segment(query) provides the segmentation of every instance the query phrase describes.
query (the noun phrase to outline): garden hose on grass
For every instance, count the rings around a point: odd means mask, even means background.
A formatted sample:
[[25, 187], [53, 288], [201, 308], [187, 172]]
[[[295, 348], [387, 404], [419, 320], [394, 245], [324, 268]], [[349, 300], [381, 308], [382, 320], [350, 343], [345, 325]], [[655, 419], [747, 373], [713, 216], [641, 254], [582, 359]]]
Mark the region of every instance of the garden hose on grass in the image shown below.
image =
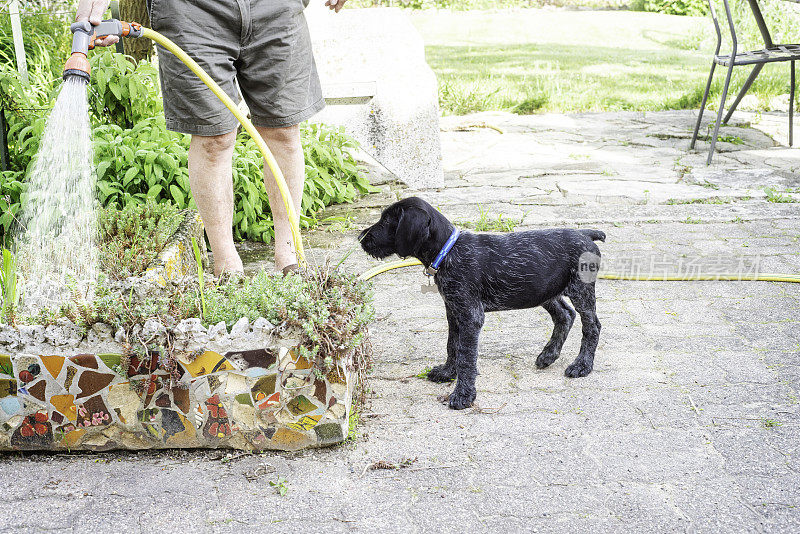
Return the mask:
[[[768, 273], [752, 275], [729, 274], [731, 273], [708, 275], [628, 275], [613, 273], [599, 273], [597, 277], [601, 279], [618, 280], [647, 281], [762, 281], [796, 283], [800, 283], [800, 274], [774, 274]], [[358, 279], [367, 280], [390, 270], [423, 264], [418, 260], [413, 258], [385, 263], [372, 268], [360, 275]]]
[[88, 22], [71, 24], [73, 35], [73, 48], [71, 56], [65, 65], [64, 78], [75, 76], [83, 78], [88, 82], [90, 73], [87, 57], [88, 49], [92, 49], [97, 39], [111, 35], [148, 38], [159, 44], [179, 58], [220, 100], [234, 115], [255, 142], [275, 180], [281, 195], [289, 220], [298, 261], [301, 266], [305, 266], [306, 262], [299, 225], [299, 219], [284, 177], [273, 155], [253, 124], [233, 101], [205, 71], [184, 51], [176, 44], [158, 32], [134, 22], [130, 23], [113, 19], [102, 21], [98, 26], [91, 26]]

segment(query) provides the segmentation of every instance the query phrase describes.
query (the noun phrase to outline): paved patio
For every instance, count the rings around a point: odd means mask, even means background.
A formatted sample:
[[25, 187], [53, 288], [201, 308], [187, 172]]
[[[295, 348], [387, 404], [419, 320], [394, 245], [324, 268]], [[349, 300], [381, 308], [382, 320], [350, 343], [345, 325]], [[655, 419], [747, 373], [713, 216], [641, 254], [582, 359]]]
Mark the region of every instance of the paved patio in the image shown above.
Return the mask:
[[[229, 455], [225, 450], [63, 455], [23, 454], [0, 457], [8, 490], [0, 521], [2, 531], [59, 531], [314, 532], [518, 532], [787, 532], [800, 530], [800, 285], [753, 282], [630, 282], [601, 280], [598, 284], [598, 314], [603, 325], [594, 374], [582, 379], [566, 379], [562, 371], [578, 351], [580, 329], [574, 328], [560, 359], [549, 370], [536, 370], [533, 363], [552, 326], [543, 309], [489, 314], [480, 344], [477, 407], [454, 413], [438, 400], [452, 387], [431, 383], [413, 376], [443, 359], [447, 328], [440, 297], [420, 292], [421, 269], [412, 267], [375, 278], [376, 321], [372, 329], [376, 366], [357, 439], [341, 447], [293, 454]], [[344, 217], [310, 235], [314, 260], [339, 259], [352, 244], [359, 229], [399, 196], [420, 195], [461, 223], [498, 219], [524, 219], [516, 229], [569, 225], [600, 228], [608, 234], [603, 257], [616, 266], [640, 260], [668, 270], [695, 260], [704, 266], [739, 260], [764, 272], [800, 273], [800, 202], [768, 202], [764, 188], [772, 188], [772, 199], [800, 199], [800, 151], [786, 148], [786, 116], [736, 114], [739, 126], [723, 129], [726, 139], [712, 167], [704, 166], [705, 153], [686, 153], [694, 115], [690, 112], [522, 116], [494, 113], [443, 119], [445, 188], [413, 192], [375, 171], [383, 192], [330, 212]], [[345, 265], [360, 272], [375, 263], [357, 251]], [[250, 246], [251, 269], [266, 255]], [[406, 465], [399, 469], [369, 469], [378, 463]], [[281, 497], [270, 483], [284, 484], [289, 490]]]

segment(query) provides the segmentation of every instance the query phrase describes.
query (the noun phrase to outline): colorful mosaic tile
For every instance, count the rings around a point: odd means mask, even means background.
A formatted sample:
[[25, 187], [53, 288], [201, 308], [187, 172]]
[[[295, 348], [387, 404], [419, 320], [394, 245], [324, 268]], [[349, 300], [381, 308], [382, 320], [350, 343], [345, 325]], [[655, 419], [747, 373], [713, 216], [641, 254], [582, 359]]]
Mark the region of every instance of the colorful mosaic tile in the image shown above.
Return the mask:
[[347, 429], [350, 395], [347, 373], [330, 373], [327, 377], [314, 376], [309, 363], [294, 350], [284, 348], [279, 351], [265, 349], [220, 353], [207, 351], [192, 359], [189, 355], [178, 358], [179, 370], [171, 374], [158, 367], [158, 354], [129, 358], [128, 370], [120, 371], [121, 355], [112, 354], [65, 356], [20, 354], [16, 356], [0, 356], [0, 449], [27, 450], [105, 450], [113, 448], [223, 447], [249, 449], [293, 449], [333, 444], [343, 441]]

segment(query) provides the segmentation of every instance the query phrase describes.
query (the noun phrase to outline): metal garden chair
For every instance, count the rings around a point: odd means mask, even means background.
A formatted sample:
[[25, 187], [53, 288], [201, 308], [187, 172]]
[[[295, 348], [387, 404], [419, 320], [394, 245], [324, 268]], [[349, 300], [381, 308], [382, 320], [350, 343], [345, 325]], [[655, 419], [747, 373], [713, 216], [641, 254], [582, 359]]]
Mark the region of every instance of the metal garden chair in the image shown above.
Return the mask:
[[[731, 53], [727, 55], [720, 55], [722, 40], [721, 30], [713, 0], [708, 1], [717, 36], [717, 44], [708, 81], [690, 147], [694, 148], [697, 139], [713, 76], [717, 65], [727, 66], [728, 70], [712, 138], [707, 164], [711, 163], [721, 124], [728, 122], [737, 107], [766, 63], [791, 61], [790, 76], [789, 134], [789, 146], [793, 146], [793, 124], [795, 89], [795, 61], [800, 59], [800, 44], [774, 44], [758, 4], [758, 0], [747, 0], [765, 44], [764, 49], [749, 51], [739, 51], [737, 36], [728, 0], [723, 0], [733, 45]], [[753, 69], [723, 120], [724, 108], [734, 66], [754, 65]], [[799, 4], [800, 0], [784, 0]]]

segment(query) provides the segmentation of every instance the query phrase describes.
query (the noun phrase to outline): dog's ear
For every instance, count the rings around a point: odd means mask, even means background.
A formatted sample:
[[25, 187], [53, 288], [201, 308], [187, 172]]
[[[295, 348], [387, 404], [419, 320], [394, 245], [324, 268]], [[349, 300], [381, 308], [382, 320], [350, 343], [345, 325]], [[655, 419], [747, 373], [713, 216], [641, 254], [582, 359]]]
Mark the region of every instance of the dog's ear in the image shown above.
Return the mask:
[[430, 215], [420, 208], [414, 207], [408, 207], [403, 210], [397, 226], [395, 238], [396, 253], [402, 257], [413, 256], [430, 236], [430, 229], [431, 219]]

